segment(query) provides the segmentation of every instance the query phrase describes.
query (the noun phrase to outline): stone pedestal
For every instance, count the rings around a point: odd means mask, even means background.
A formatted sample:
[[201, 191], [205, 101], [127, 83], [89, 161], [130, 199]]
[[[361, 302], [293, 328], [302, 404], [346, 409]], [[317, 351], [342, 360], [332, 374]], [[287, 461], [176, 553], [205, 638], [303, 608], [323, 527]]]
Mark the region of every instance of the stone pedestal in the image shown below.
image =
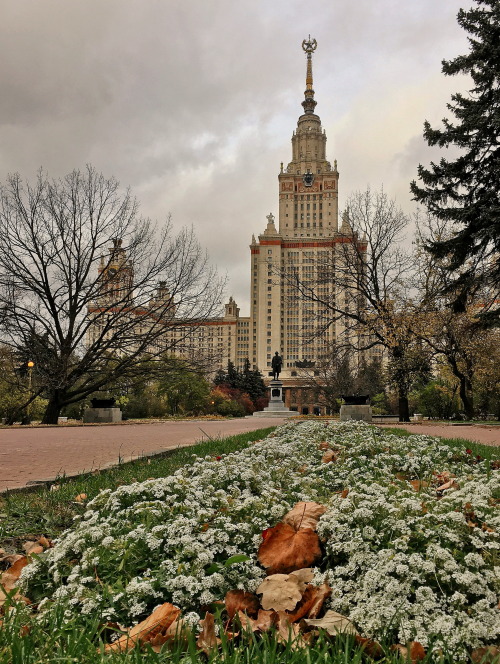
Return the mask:
[[120, 408], [112, 407], [106, 408], [89, 408], [84, 411], [83, 418], [83, 423], [101, 423], [120, 422], [122, 419], [122, 413]]
[[344, 421], [359, 420], [371, 423], [372, 421], [372, 409], [370, 405], [348, 404], [342, 404], [340, 410], [340, 421]]
[[288, 410], [283, 401], [283, 385], [281, 381], [277, 380], [272, 380], [269, 385], [270, 395], [269, 405], [261, 411], [252, 413], [254, 417], [289, 417], [296, 416], [297, 412]]

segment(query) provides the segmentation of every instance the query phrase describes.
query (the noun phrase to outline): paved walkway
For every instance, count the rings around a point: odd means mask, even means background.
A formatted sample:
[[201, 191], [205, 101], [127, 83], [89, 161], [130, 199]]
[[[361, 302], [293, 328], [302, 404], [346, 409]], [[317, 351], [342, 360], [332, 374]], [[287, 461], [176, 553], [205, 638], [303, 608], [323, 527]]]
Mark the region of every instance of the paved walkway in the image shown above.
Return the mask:
[[485, 445], [500, 446], [500, 426], [474, 425], [459, 425], [433, 424], [396, 424], [386, 425], [378, 425], [382, 427], [402, 427], [415, 434], [425, 434], [433, 436], [440, 436], [446, 438], [459, 438], [465, 441], [474, 441]]
[[[145, 455], [189, 445], [209, 438], [224, 437], [281, 424], [284, 420], [276, 418], [251, 418], [244, 419], [209, 421], [170, 421], [166, 422], [96, 426], [23, 428], [0, 429], [0, 492], [9, 489], [22, 487], [37, 481], [51, 479], [59, 475], [73, 475], [125, 461]], [[500, 427], [430, 425], [424, 424], [386, 426], [402, 426], [412, 432], [480, 442], [489, 445], [500, 445]]]
[[281, 424], [286, 420], [279, 418], [243, 418], [232, 420], [171, 421], [154, 423], [72, 427], [53, 427], [0, 429], [0, 492], [9, 489], [22, 487], [34, 482], [54, 478], [58, 475], [72, 475], [116, 464], [120, 461], [126, 461], [145, 455], [189, 445], [211, 438], [224, 437]]

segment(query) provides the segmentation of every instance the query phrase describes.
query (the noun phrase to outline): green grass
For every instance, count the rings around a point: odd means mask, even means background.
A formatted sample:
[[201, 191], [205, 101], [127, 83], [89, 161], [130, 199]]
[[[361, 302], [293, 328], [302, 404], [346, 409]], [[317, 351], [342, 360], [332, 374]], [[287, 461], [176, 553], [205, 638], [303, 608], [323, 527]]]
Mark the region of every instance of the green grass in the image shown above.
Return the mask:
[[[187, 642], [179, 640], [173, 648], [165, 646], [160, 653], [155, 652], [148, 646], [135, 648], [127, 653], [104, 653], [98, 643], [103, 627], [97, 616], [89, 619], [86, 629], [64, 621], [64, 608], [60, 608], [50, 621], [31, 621], [24, 610], [8, 613], [0, 630], [0, 662], [7, 664], [71, 664], [203, 664], [362, 664], [374, 661], [363, 654], [363, 650], [351, 636], [342, 635], [334, 638], [322, 633], [304, 649], [296, 649], [289, 644], [279, 643], [272, 631], [257, 637], [251, 634], [241, 634], [231, 641], [222, 636], [220, 648], [207, 656], [196, 648], [195, 636], [190, 636]], [[382, 664], [402, 664], [405, 660], [390, 650], [390, 645], [383, 645], [386, 656], [376, 661]], [[444, 653], [440, 656], [429, 654], [422, 660], [423, 664], [455, 664], [455, 660]], [[26, 627], [29, 623], [30, 631], [26, 634]]]
[[49, 537], [55, 537], [63, 530], [71, 526], [74, 516], [84, 511], [84, 504], [75, 503], [75, 497], [83, 493], [87, 495], [87, 502], [97, 495], [102, 489], [114, 489], [120, 485], [171, 475], [179, 468], [190, 463], [193, 454], [201, 456], [209, 455], [220, 456], [246, 447], [248, 443], [259, 440], [267, 436], [274, 428], [265, 428], [223, 439], [216, 438], [187, 447], [179, 448], [160, 456], [144, 458], [119, 465], [108, 470], [98, 471], [70, 479], [62, 477], [57, 480], [58, 490], [53, 492], [47, 485], [17, 492], [7, 492], [0, 497], [0, 547], [7, 545], [11, 548], [16, 542], [8, 542], [13, 538], [20, 538], [29, 534], [43, 534]]

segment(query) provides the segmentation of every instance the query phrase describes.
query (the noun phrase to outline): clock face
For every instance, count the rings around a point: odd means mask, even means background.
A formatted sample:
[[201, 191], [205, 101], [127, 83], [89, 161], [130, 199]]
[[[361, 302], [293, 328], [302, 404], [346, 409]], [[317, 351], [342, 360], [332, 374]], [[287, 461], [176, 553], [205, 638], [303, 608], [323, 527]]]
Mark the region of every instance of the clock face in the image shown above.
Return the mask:
[[111, 278], [115, 277], [117, 273], [117, 269], [112, 267], [108, 270], [108, 274]]
[[308, 186], [312, 186], [314, 180], [314, 176], [312, 173], [308, 172], [304, 174], [303, 179], [304, 185], [310, 187]]

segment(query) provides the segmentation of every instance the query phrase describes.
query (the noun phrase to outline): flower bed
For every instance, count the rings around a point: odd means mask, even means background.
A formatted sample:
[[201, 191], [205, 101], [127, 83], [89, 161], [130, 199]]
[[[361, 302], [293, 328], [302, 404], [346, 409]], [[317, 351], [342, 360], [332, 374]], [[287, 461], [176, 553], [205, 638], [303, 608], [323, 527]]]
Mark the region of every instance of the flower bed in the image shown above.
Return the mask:
[[390, 635], [397, 642], [418, 641], [425, 647], [442, 647], [463, 656], [464, 650], [496, 642], [500, 633], [498, 603], [499, 575], [499, 471], [465, 452], [456, 452], [427, 436], [398, 437], [359, 423], [308, 423], [287, 423], [269, 437], [240, 452], [217, 458], [198, 458], [172, 476], [104, 491], [87, 505], [86, 511], [52, 548], [23, 570], [22, 587], [31, 598], [42, 602], [47, 610], [61, 601], [70, 606], [71, 617], [99, 612], [105, 620], [131, 625], [164, 601], [178, 605], [188, 620], [197, 621], [200, 608], [224, 597], [227, 591], [238, 588], [254, 592], [266, 575], [256, 556], [264, 531], [277, 522], [299, 501], [316, 501], [327, 507], [317, 526], [325, 552], [315, 571], [317, 582], [326, 580], [333, 590], [327, 607], [348, 616], [361, 634], [371, 638]]

